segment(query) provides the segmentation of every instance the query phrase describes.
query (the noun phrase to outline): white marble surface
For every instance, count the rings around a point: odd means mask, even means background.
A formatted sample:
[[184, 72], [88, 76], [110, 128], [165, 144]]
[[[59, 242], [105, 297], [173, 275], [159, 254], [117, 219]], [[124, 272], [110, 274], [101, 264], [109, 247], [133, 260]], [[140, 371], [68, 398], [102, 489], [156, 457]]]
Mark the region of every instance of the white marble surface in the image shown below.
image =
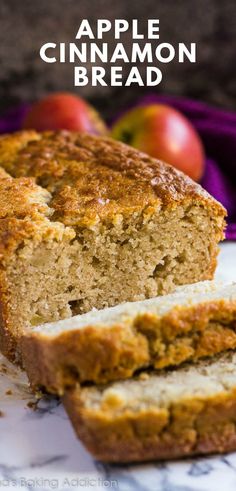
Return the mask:
[[[26, 405], [34, 400], [24, 374], [19, 372], [2, 357], [0, 361], [0, 411], [4, 412], [0, 420], [0, 489], [45, 490], [89, 489], [94, 490], [113, 489], [122, 491], [236, 491], [236, 453], [221, 457], [201, 458], [166, 464], [152, 464], [121, 467], [104, 465], [94, 461], [76, 438], [61, 404], [55, 399], [42, 400], [37, 404], [36, 411]], [[226, 282], [236, 280], [236, 243], [227, 243], [222, 246], [217, 273], [217, 277]]]

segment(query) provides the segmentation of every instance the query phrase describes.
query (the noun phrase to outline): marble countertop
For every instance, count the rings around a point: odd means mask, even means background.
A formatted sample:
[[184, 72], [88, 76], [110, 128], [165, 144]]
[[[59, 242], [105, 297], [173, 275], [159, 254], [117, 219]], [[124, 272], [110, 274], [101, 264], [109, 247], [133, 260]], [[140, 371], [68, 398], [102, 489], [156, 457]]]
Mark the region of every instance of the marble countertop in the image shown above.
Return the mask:
[[[127, 466], [118, 466], [104, 465], [93, 460], [76, 438], [63, 408], [59, 401], [55, 398], [45, 398], [36, 403], [28, 385], [26, 375], [0, 356], [0, 489], [41, 490], [48, 490], [89, 489], [94, 490], [113, 489], [121, 491], [211, 491], [236, 491], [236, 453], [220, 456], [160, 464], [156, 463], [151, 464]], [[236, 279], [236, 243], [227, 243], [222, 245], [217, 272], [217, 278], [229, 282]]]

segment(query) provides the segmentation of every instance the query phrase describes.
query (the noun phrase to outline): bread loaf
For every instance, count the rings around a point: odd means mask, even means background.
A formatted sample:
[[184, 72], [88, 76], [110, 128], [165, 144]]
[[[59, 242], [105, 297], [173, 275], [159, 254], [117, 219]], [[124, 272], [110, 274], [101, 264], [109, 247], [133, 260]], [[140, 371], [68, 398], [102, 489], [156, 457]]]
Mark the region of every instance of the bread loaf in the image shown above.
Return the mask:
[[111, 139], [66, 132], [53, 132], [39, 133], [28, 131], [0, 137], [0, 165], [10, 176], [0, 175], [1, 220], [0, 225], [0, 345], [3, 352], [13, 360], [20, 358], [19, 340], [24, 332], [31, 329], [35, 325], [54, 321], [87, 312], [93, 308], [100, 309], [128, 301], [142, 300], [173, 291], [176, 286], [212, 278], [215, 269], [218, 243], [223, 237], [225, 210], [197, 184], [174, 168]]

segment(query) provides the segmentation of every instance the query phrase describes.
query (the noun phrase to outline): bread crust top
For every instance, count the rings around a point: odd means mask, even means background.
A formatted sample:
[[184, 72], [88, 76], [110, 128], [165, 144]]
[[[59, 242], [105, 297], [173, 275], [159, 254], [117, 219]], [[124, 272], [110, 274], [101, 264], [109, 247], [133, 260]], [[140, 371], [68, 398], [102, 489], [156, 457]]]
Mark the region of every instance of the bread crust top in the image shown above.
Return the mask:
[[[167, 207], [175, 207], [179, 204], [198, 203], [210, 208], [212, 215], [223, 217], [226, 213], [223, 207], [196, 183], [182, 173], [171, 166], [142, 153], [121, 143], [105, 137], [99, 137], [73, 132], [63, 131], [38, 133], [34, 131], [23, 131], [9, 135], [5, 135], [0, 138], [0, 166], [12, 176], [16, 178], [29, 177], [33, 178], [37, 184], [51, 193], [50, 208], [53, 210], [51, 220], [61, 222], [66, 225], [92, 226], [99, 222], [108, 220], [113, 222], [119, 220], [128, 215], [142, 212], [144, 216]], [[24, 195], [24, 181], [18, 181], [14, 195]], [[34, 186], [31, 179], [29, 187]], [[9, 197], [10, 206], [13, 199]]]

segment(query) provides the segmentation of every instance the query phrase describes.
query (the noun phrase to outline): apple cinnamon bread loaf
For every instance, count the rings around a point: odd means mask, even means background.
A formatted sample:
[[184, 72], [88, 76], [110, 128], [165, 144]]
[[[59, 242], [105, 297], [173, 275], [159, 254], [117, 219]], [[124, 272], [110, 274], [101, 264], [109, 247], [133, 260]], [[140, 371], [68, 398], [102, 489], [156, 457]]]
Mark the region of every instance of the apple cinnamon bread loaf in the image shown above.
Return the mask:
[[172, 167], [113, 140], [89, 135], [66, 132], [52, 132], [40, 133], [28, 131], [0, 137], [0, 165], [9, 175], [0, 176], [1, 219], [0, 224], [0, 345], [3, 352], [12, 359], [19, 358], [18, 340], [22, 333], [35, 325], [58, 320], [89, 311], [94, 307], [100, 309], [124, 302], [141, 300], [170, 292], [177, 286], [212, 278], [215, 269], [218, 243], [223, 237], [225, 209], [197, 184]]
[[198, 454], [221, 453], [236, 450], [236, 353], [229, 352], [209, 361], [202, 361], [195, 365], [184, 366], [174, 371], [164, 371], [158, 374], [154, 372], [144, 372], [135, 378], [103, 386], [76, 387], [67, 392], [63, 399], [65, 408], [80, 439], [91, 453], [98, 459], [107, 462], [122, 463], [154, 460], [173, 459]]
[[128, 303], [98, 311], [94, 311], [50, 324], [35, 327], [22, 337], [23, 360], [31, 385], [35, 388], [41, 388], [62, 395], [67, 387], [75, 385], [77, 381], [81, 383], [87, 382], [102, 383], [130, 377], [138, 370], [150, 367], [158, 369], [177, 366], [186, 361], [196, 361], [201, 358], [214, 355], [220, 352], [236, 348], [236, 284], [225, 286], [213, 282], [207, 281], [191, 285], [178, 287], [175, 293], [139, 302]]

